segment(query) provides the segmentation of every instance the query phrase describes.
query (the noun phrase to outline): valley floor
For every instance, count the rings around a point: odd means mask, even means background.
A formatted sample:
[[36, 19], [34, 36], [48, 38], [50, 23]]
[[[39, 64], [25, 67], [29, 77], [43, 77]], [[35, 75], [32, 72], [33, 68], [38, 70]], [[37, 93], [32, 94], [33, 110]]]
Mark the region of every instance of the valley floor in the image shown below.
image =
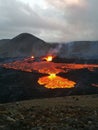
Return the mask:
[[11, 103], [1, 104], [0, 105], [0, 130], [98, 130], [98, 94], [94, 95], [75, 96], [57, 97], [55, 98], [37, 99], [24, 101]]

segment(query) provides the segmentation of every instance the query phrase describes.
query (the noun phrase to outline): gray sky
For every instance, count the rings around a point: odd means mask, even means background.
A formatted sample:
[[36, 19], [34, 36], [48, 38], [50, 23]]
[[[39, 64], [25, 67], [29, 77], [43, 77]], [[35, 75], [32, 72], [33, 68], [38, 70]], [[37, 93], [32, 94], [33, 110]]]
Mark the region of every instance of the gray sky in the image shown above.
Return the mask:
[[0, 39], [5, 38], [12, 38], [17, 35], [23, 32], [27, 32], [35, 35], [46, 41], [52, 42], [65, 42], [69, 41], [86, 40], [98, 40], [98, 12], [98, 0], [0, 0]]

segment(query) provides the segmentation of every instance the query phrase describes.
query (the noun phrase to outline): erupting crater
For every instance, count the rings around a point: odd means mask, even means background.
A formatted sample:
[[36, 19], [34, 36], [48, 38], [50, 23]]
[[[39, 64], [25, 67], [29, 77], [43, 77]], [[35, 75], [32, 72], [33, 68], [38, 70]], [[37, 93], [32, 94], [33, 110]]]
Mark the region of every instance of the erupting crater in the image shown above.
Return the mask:
[[51, 62], [52, 61], [54, 57], [51, 55], [49, 55], [43, 58], [43, 59], [49, 62]]

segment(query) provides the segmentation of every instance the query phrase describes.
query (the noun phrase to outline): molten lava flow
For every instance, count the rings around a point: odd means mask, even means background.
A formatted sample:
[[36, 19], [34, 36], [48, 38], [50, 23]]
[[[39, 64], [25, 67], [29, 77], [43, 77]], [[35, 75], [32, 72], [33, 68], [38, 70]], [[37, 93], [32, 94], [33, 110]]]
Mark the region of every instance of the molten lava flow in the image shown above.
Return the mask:
[[25, 59], [21, 61], [17, 61], [9, 63], [1, 64], [1, 66], [5, 68], [9, 68], [19, 70], [28, 72], [32, 72], [33, 70], [41, 73], [48, 74], [54, 73], [57, 74], [62, 72], [63, 73], [69, 72], [69, 71], [73, 70], [84, 69], [86, 68], [90, 70], [91, 71], [93, 70], [94, 72], [94, 69], [98, 68], [98, 64], [73, 64], [69, 63], [71, 64], [61, 63], [57, 63], [44, 61], [38, 62], [32, 62], [32, 58], [29, 58]]
[[56, 76], [56, 74], [51, 74], [48, 76], [50, 79], [54, 79]]
[[56, 76], [56, 74], [49, 74], [51, 75], [39, 78], [38, 83], [41, 85], [45, 85], [46, 88], [54, 89], [57, 88], [73, 88], [74, 87], [76, 83], [67, 79], [61, 78], [63, 77]]
[[49, 62], [53, 60], [53, 56], [48, 56], [44, 58], [45, 60]]
[[[26, 58], [22, 60], [12, 62], [3, 64], [0, 65], [1, 67], [13, 69], [18, 70], [29, 72], [37, 71], [37, 72], [45, 74], [49, 74], [50, 75], [45, 77], [39, 78], [38, 83], [42, 85], [45, 85], [45, 87], [54, 89], [55, 88], [70, 88], [74, 87], [74, 86], [76, 83], [72, 81], [70, 81], [67, 79], [62, 78], [58, 76], [56, 76], [56, 74], [63, 73], [65, 73], [73, 70], [84, 69], [86, 68], [90, 70], [91, 71], [93, 70], [94, 72], [94, 69], [98, 69], [98, 64], [77, 64], [73, 63], [75, 64], [58, 63], [43, 61], [38, 62], [34, 62], [34, 60], [30, 57], [31, 58]], [[50, 59], [54, 58], [52, 57], [54, 56], [48, 56], [48, 61], [52, 61]], [[96, 86], [97, 87], [98, 85], [97, 84], [93, 84], [92, 86]]]

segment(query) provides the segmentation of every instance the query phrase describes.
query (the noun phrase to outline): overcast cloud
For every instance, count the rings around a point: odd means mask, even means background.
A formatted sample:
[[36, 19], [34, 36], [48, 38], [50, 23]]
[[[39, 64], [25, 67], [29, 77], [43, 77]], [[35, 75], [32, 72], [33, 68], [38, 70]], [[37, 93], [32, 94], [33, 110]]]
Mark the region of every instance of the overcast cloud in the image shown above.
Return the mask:
[[35, 35], [41, 38], [46, 41], [51, 41], [56, 42], [56, 41], [60, 42], [83, 40], [98, 40], [98, 12], [97, 14], [98, 10], [97, 4], [98, 6], [98, 0], [37, 0], [39, 1], [33, 0], [0, 0], [0, 39], [5, 38], [12, 38], [17, 35], [23, 32], [27, 32]]

